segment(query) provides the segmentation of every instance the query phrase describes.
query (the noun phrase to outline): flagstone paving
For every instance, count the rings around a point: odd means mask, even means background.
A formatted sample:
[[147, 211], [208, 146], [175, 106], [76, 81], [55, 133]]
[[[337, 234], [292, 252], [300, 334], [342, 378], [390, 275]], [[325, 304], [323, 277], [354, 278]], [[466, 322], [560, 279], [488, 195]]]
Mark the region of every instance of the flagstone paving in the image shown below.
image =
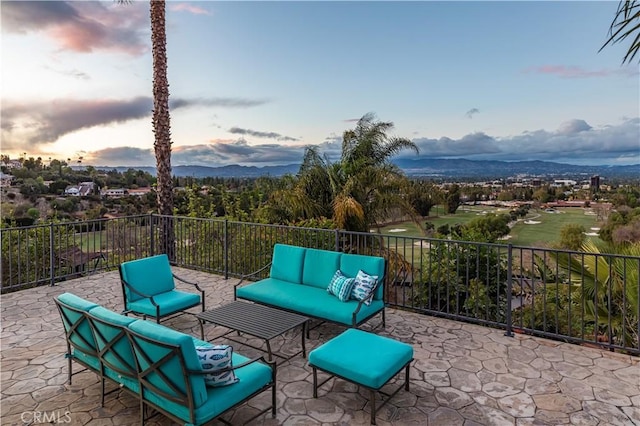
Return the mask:
[[[372, 331], [411, 344], [416, 357], [411, 369], [410, 392], [402, 390], [377, 414], [378, 425], [553, 425], [564, 424], [587, 425], [640, 425], [640, 358], [519, 334], [506, 338], [504, 331], [388, 308], [386, 328]], [[87, 372], [75, 376], [72, 385], [67, 384], [67, 362], [64, 356], [66, 348], [59, 316], [52, 297], [68, 291], [117, 311], [122, 309], [121, 290], [117, 271], [62, 282], [57, 285], [25, 290], [0, 296], [2, 328], [0, 350], [1, 392], [1, 425], [12, 425], [63, 423], [75, 425], [139, 425], [139, 406], [136, 398], [124, 392], [114, 392], [108, 396], [104, 407], [100, 407], [100, 384], [95, 374]], [[317, 400], [312, 396], [312, 373], [305, 360], [299, 355], [279, 365], [277, 373], [277, 417], [262, 415], [252, 424], [271, 425], [363, 425], [369, 423], [368, 392], [336, 378], [320, 389]], [[234, 280], [201, 272], [175, 268], [178, 274], [201, 284], [207, 292], [207, 307], [213, 307], [232, 300]], [[233, 424], [240, 424], [269, 403], [270, 395], [263, 394], [224, 416]], [[312, 330], [306, 349], [311, 350], [344, 330], [340, 327], [324, 324]], [[299, 329], [273, 341], [274, 351], [292, 354], [300, 349]], [[167, 326], [198, 336], [201, 330], [194, 316], [183, 315], [166, 321]], [[205, 325], [206, 338], [211, 339], [227, 330], [211, 325]], [[253, 356], [261, 352], [233, 342], [238, 353]], [[147, 425], [171, 425], [171, 420], [157, 415]], [[369, 330], [379, 322], [375, 319], [362, 329]], [[391, 390], [398, 384], [401, 377], [386, 386]], [[261, 341], [249, 339], [249, 344], [260, 345]]]

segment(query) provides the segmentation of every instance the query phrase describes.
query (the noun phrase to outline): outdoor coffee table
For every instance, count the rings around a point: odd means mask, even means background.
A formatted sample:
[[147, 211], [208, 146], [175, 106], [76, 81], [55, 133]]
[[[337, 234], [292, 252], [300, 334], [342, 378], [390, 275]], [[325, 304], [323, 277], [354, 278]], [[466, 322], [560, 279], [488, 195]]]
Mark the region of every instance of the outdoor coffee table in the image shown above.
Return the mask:
[[[227, 336], [234, 332], [240, 332], [264, 340], [266, 345], [270, 362], [274, 355], [287, 360], [301, 353], [306, 359], [305, 330], [309, 318], [293, 313], [262, 305], [240, 301], [234, 301], [196, 315], [200, 322], [202, 340], [204, 340], [204, 323], [209, 322], [231, 330], [211, 340], [225, 337], [229, 340], [260, 350], [263, 348], [256, 347], [244, 342], [233, 339]], [[302, 324], [301, 341], [302, 347], [301, 351], [287, 357], [272, 352], [270, 340], [284, 333]]]

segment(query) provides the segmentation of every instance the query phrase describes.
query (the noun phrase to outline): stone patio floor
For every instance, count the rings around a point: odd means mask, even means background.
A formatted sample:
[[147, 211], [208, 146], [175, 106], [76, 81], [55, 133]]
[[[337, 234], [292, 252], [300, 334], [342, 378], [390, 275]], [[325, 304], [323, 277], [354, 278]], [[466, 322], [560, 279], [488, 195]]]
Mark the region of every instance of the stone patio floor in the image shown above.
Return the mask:
[[[505, 338], [504, 331], [388, 308], [386, 328], [372, 331], [411, 344], [416, 355], [411, 368], [410, 392], [401, 391], [377, 414], [378, 425], [552, 425], [565, 424], [588, 425], [640, 425], [640, 358], [520, 334]], [[131, 425], [140, 423], [137, 399], [124, 392], [115, 392], [109, 395], [104, 407], [100, 407], [100, 384], [95, 374], [87, 372], [75, 376], [72, 386], [67, 383], [67, 365], [61, 320], [52, 299], [63, 292], [71, 292], [117, 311], [122, 309], [121, 289], [117, 271], [80, 278], [49, 286], [2, 295], [0, 299], [2, 325], [0, 358], [1, 380], [1, 425], [60, 423], [76, 425]], [[267, 413], [251, 423], [265, 425], [360, 425], [369, 423], [368, 392], [335, 378], [321, 388], [317, 399], [312, 398], [312, 373], [304, 358], [299, 355], [277, 367], [277, 416], [274, 420]], [[177, 274], [200, 283], [205, 288], [208, 308], [232, 301], [235, 280], [200, 272], [176, 268]], [[233, 424], [240, 424], [270, 402], [267, 392], [224, 416]], [[344, 330], [337, 326], [324, 324], [312, 330], [306, 349], [311, 350]], [[300, 330], [295, 330], [273, 340], [274, 351], [293, 354], [300, 349]], [[164, 322], [171, 327], [199, 337], [199, 322], [191, 315], [183, 315]], [[236, 351], [249, 357], [262, 352], [232, 342]], [[223, 333], [227, 329], [206, 325], [205, 330], [208, 340]], [[171, 425], [171, 420], [157, 415], [147, 425]], [[362, 328], [368, 331], [380, 321], [375, 318]], [[390, 390], [403, 378], [402, 374], [388, 386]], [[250, 340], [255, 345], [261, 341]]]

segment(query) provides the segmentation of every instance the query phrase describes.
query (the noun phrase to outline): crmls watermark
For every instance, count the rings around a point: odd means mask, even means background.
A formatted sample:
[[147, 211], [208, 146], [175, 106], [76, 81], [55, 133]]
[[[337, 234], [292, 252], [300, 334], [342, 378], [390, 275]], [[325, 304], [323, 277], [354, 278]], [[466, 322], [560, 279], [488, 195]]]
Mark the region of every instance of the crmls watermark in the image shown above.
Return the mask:
[[71, 423], [71, 413], [68, 411], [26, 411], [21, 414], [21, 419], [24, 425], [44, 424], [60, 424]]

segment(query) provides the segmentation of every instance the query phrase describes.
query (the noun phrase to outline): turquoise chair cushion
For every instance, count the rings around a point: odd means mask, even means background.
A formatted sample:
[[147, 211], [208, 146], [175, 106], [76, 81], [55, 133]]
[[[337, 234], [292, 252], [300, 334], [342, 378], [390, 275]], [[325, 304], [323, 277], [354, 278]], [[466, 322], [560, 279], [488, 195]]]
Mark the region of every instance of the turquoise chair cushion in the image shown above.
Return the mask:
[[275, 244], [270, 273], [270, 277], [280, 280], [296, 283], [302, 283], [302, 274], [306, 249], [301, 247], [279, 244]]
[[[380, 281], [384, 279], [385, 267], [385, 259], [381, 257], [352, 254], [343, 254], [340, 260], [340, 268], [344, 275], [350, 277], [356, 277], [360, 269], [369, 275], [378, 276]], [[384, 293], [383, 284], [382, 282], [376, 291], [374, 299], [382, 300]]]
[[302, 284], [308, 285], [320, 288], [327, 289], [334, 275], [338, 269], [340, 264], [340, 258], [342, 254], [338, 252], [314, 249], [307, 249], [304, 259]]
[[375, 389], [379, 389], [386, 383], [405, 365], [413, 358], [413, 349], [410, 345], [385, 337], [355, 329], [350, 329], [310, 352], [309, 357], [310, 364], [328, 372], [339, 375], [353, 382]]
[[[100, 363], [97, 354], [97, 345], [92, 331], [84, 313], [99, 305], [68, 292], [61, 294], [56, 298], [61, 302], [76, 310], [69, 309], [62, 305], [59, 305], [70, 323], [63, 319], [63, 325], [67, 333], [75, 323], [79, 323], [74, 333], [69, 336], [69, 340], [74, 344], [71, 356], [81, 361], [99, 371], [100, 367]], [[82, 313], [76, 312], [75, 310], [81, 311]]]
[[[176, 288], [168, 258], [166, 254], [162, 254], [154, 256], [122, 263], [120, 266], [123, 279], [130, 285], [143, 294], [154, 295], [167, 292]], [[132, 302], [142, 298], [135, 293], [128, 290], [125, 285], [125, 292], [127, 297], [127, 301]]]
[[[178, 290], [173, 290], [163, 293], [154, 295], [153, 298], [160, 307], [160, 316], [164, 316], [187, 309], [200, 304], [201, 302], [201, 298], [199, 294], [183, 292]], [[128, 309], [138, 313], [140, 313], [155, 317], [156, 313], [156, 307], [151, 303], [150, 299], [139, 299], [128, 304]]]
[[[154, 340], [179, 347], [184, 359], [186, 370], [201, 371], [200, 363], [195, 350], [194, 340], [188, 335], [149, 321], [139, 320], [132, 323], [127, 327], [133, 332], [129, 336], [139, 345], [141, 349], [134, 347], [134, 352], [142, 369], [147, 369], [150, 364], [144, 357], [142, 352], [150, 358], [150, 362], [156, 362], [166, 356], [171, 351], [161, 345], [141, 339], [135, 333]], [[176, 387], [180, 392], [185, 393], [189, 385], [192, 390], [195, 407], [201, 405], [207, 400], [207, 392], [203, 377], [196, 374], [185, 376], [178, 356], [174, 356], [161, 367], [164, 374], [172, 379]], [[156, 393], [149, 390], [144, 390], [144, 398], [153, 403], [162, 407], [168, 407], [174, 403]], [[163, 380], [155, 373], [146, 378], [153, 384], [166, 392], [173, 393]]]
[[[138, 320], [114, 312], [101, 306], [96, 306], [89, 311], [89, 318], [93, 326], [96, 331], [95, 336], [98, 349], [103, 353], [102, 358], [105, 365], [105, 374], [115, 381], [124, 385], [131, 390], [135, 392], [139, 392], [139, 383], [137, 377], [137, 368], [134, 354], [131, 345], [125, 332], [126, 327]], [[109, 349], [105, 350], [109, 344]]]
[[[349, 326], [352, 326], [352, 315], [357, 307], [358, 301], [350, 300], [343, 302], [323, 289], [269, 278], [261, 281], [237, 288], [237, 297], [298, 312], [307, 315], [322, 318]], [[384, 303], [380, 300], [374, 300], [369, 306], [363, 305], [356, 318], [357, 323], [384, 309]]]

